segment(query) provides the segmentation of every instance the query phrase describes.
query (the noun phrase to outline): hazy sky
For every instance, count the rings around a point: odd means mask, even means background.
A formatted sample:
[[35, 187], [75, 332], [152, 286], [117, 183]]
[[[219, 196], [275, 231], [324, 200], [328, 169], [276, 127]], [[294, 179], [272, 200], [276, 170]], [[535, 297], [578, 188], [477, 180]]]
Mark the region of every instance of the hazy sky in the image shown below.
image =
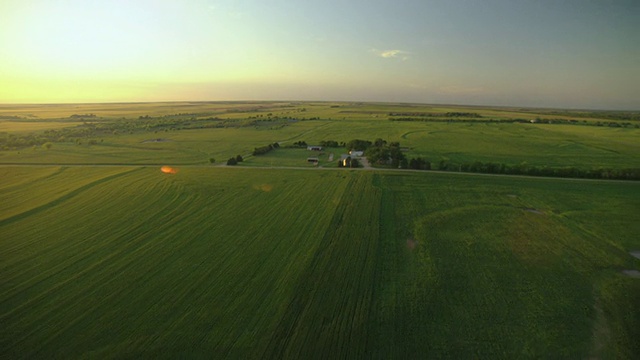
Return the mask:
[[0, 103], [31, 102], [168, 101], [173, 100], [347, 100], [619, 109], [640, 109], [640, 0], [547, 0], [529, 1], [493, 0], [193, 0], [0, 0]]

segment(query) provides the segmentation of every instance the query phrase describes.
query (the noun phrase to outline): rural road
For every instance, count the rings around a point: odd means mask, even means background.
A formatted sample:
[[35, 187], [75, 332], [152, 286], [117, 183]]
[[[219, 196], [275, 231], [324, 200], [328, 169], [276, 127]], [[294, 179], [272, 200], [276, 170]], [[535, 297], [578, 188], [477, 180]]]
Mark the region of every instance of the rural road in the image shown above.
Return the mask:
[[[369, 171], [392, 172], [411, 172], [443, 174], [462, 176], [491, 177], [530, 179], [562, 180], [567, 181], [596, 182], [633, 183], [639, 184], [640, 182], [631, 180], [588, 179], [582, 178], [573, 178], [551, 177], [501, 174], [494, 174], [430, 170], [399, 169], [377, 168], [371, 167], [367, 162], [365, 166], [363, 161], [363, 168], [348, 168], [348, 169], [336, 167], [302, 167], [280, 166], [243, 166], [241, 165], [229, 166], [223, 163], [213, 164], [168, 164], [177, 168], [219, 168], [221, 167], [233, 169], [250, 169], [273, 170], [299, 170], [320, 171], [324, 170], [329, 171]], [[107, 168], [122, 167], [128, 168], [151, 167], [160, 167], [167, 164], [94, 164], [86, 163], [82, 164], [48, 163], [0, 163], [0, 167], [35, 167], [33, 168], [58, 166], [65, 167], [103, 167]]]

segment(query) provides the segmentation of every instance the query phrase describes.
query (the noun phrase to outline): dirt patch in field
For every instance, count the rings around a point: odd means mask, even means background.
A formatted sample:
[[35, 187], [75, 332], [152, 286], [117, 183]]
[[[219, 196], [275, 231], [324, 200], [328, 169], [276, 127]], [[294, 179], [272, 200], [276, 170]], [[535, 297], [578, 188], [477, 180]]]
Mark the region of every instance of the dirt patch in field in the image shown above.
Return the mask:
[[407, 246], [410, 250], [414, 250], [417, 247], [418, 243], [415, 239], [411, 238], [410, 238], [408, 239], [407, 240]]
[[545, 214], [541, 211], [533, 208], [525, 208], [524, 210], [528, 212], [540, 215], [541, 215]]
[[154, 143], [165, 142], [169, 142], [173, 140], [161, 138], [156, 138], [158, 139], [150, 139], [142, 141], [141, 143]]
[[640, 278], [640, 271], [636, 270], [623, 270], [622, 273], [630, 277], [636, 278]]
[[640, 251], [631, 251], [630, 254], [631, 255], [636, 258], [640, 259]]
[[267, 184], [261, 184], [259, 185], [255, 185], [254, 184], [253, 189], [265, 192], [269, 192], [273, 190], [273, 185]]

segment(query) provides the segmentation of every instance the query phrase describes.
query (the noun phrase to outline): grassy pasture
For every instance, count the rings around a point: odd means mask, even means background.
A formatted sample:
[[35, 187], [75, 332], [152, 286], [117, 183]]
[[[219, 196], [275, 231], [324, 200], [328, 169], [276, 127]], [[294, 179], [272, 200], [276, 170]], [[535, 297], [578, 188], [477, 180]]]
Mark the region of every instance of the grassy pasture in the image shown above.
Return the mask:
[[112, 169], [86, 168], [19, 168], [7, 170], [3, 173], [2, 202], [0, 206], [0, 224], [16, 216], [26, 216], [35, 211], [43, 211], [46, 207], [65, 200], [86, 187], [92, 186], [99, 182], [107, 180], [112, 176], [118, 176], [131, 169], [114, 168]]
[[411, 147], [410, 155], [418, 155], [437, 161], [444, 159], [459, 163], [476, 161], [495, 162], [510, 164], [517, 164], [523, 162], [539, 166], [574, 166], [587, 168], [598, 167], [631, 167], [640, 162], [640, 150], [637, 139], [640, 138], [640, 129], [617, 129], [560, 125], [500, 124], [429, 124], [415, 130], [410, 130], [401, 135], [401, 143]]
[[184, 102], [159, 102], [155, 103], [108, 103], [86, 104], [20, 104], [16, 105], [0, 104], [0, 115], [11, 116], [17, 116], [29, 119], [62, 118], [67, 118], [73, 115], [94, 114], [98, 117], [121, 118], [136, 118], [140, 116], [161, 116], [185, 113], [202, 113], [221, 114], [226, 113], [230, 110], [235, 112], [259, 109], [279, 109], [288, 103], [270, 102]]
[[135, 357], [298, 358], [553, 357], [637, 357], [640, 322], [640, 281], [621, 274], [622, 269], [640, 269], [640, 262], [628, 253], [640, 249], [640, 189], [636, 183], [513, 178], [409, 172], [179, 168], [177, 175], [162, 174], [157, 167], [35, 167], [0, 167], [0, 215], [0, 357]]
[[[435, 162], [445, 159], [456, 163], [477, 161], [516, 164], [524, 162], [538, 166], [573, 166], [585, 168], [611, 167], [616, 168], [633, 167], [640, 163], [640, 130], [557, 125], [509, 124], [468, 124], [413, 123], [401, 124], [384, 121], [359, 122], [355, 121], [305, 121], [274, 130], [250, 128], [234, 128], [187, 130], [154, 133], [128, 134], [106, 137], [96, 145], [57, 143], [49, 150], [39, 148], [0, 152], [0, 162], [18, 163], [153, 164], [206, 164], [211, 156], [222, 162], [232, 156], [250, 154], [254, 148], [278, 141], [286, 145], [302, 139], [310, 144], [326, 140], [348, 141], [355, 138], [374, 139], [382, 134], [390, 141], [399, 141], [402, 146], [411, 148], [406, 155], [410, 157], [423, 157]], [[145, 142], [157, 138], [163, 142]], [[326, 149], [335, 153], [340, 149]]]
[[[538, 113], [524, 109], [416, 105], [404, 104], [310, 103], [263, 102], [249, 103], [190, 103], [43, 105], [20, 106], [0, 105], [1, 113], [7, 116], [32, 115], [40, 120], [0, 121], [11, 132], [39, 133], [47, 126], [62, 126], [82, 124], [82, 119], [68, 119], [69, 115], [95, 113], [103, 119], [85, 121], [115, 121], [123, 117], [136, 120], [138, 116], [159, 116], [180, 114], [187, 119], [213, 116], [223, 119], [236, 119], [245, 125], [238, 127], [192, 129], [128, 130], [78, 139], [79, 145], [71, 139], [66, 142], [55, 142], [50, 150], [45, 150], [38, 146], [0, 151], [0, 163], [101, 164], [207, 164], [212, 157], [221, 162], [232, 156], [250, 154], [254, 148], [278, 141], [285, 145], [302, 140], [310, 144], [325, 140], [348, 141], [356, 138], [372, 140], [381, 137], [389, 141], [399, 141], [403, 147], [409, 147], [408, 157], [423, 157], [434, 163], [445, 160], [455, 163], [480, 161], [516, 165], [525, 162], [534, 166], [593, 168], [623, 168], [636, 167], [640, 162], [640, 129], [632, 127], [618, 128], [574, 125], [558, 125], [507, 123], [455, 122], [392, 122], [387, 119], [390, 112], [444, 113], [449, 112], [476, 112], [487, 118], [511, 119], [517, 117], [532, 118], [550, 116], [571, 119], [542, 110]], [[263, 121], [269, 114], [280, 119], [250, 124], [259, 115]], [[67, 117], [64, 121], [54, 120], [54, 116]], [[160, 142], [144, 142], [152, 139], [167, 140]], [[276, 160], [283, 155], [271, 155]], [[89, 140], [97, 143], [88, 146]], [[596, 117], [585, 121], [597, 121]]]
[[53, 129], [75, 126], [76, 124], [69, 122], [45, 121], [14, 121], [0, 120], [0, 132], [12, 133], [27, 132], [35, 132]]
[[[539, 166], [636, 168], [640, 162], [640, 129], [570, 125], [464, 122], [390, 122], [389, 112], [421, 113], [474, 112], [491, 119], [573, 118], [598, 122], [598, 117], [582, 118], [579, 112], [534, 111], [530, 109], [439, 106], [402, 104], [230, 102], [211, 103], [108, 104], [0, 106], [0, 131], [11, 134], [32, 133], [83, 123], [70, 115], [95, 113], [98, 121], [179, 114], [184, 117], [233, 119], [231, 127], [194, 129], [171, 128], [160, 131], [126, 130], [81, 139], [81, 143], [55, 142], [49, 150], [38, 146], [0, 152], [0, 163], [52, 165], [0, 168], [0, 358], [85, 357], [340, 358], [550, 358], [637, 358], [640, 353], [640, 280], [622, 274], [623, 270], [640, 270], [640, 262], [628, 253], [640, 250], [640, 191], [637, 183], [536, 179], [474, 175], [383, 171], [250, 169], [257, 166], [310, 167], [305, 158], [318, 154], [285, 146], [301, 139], [312, 145], [321, 141], [384, 138], [410, 148], [406, 155], [432, 161], [526, 163]], [[234, 169], [207, 165], [212, 156], [219, 164], [234, 156], [251, 154], [254, 148], [278, 141], [284, 147], [260, 156], [250, 156]], [[326, 149], [320, 165], [334, 167], [326, 158], [332, 151], [336, 160], [346, 149]], [[179, 173], [170, 176], [159, 171], [159, 165], [174, 165]], [[298, 120], [250, 122], [268, 115]], [[114, 166], [67, 166], [63, 164], [110, 164]]]
[[[4, 354], [65, 354], [69, 356], [120, 354], [161, 354], [166, 351], [210, 351], [214, 354], [247, 354], [257, 339], [270, 333], [293, 291], [292, 285], [326, 232], [334, 207], [348, 182], [341, 179], [329, 182], [316, 178], [315, 183], [324, 185], [324, 191], [301, 196], [307, 186], [303, 178], [274, 177], [265, 182], [239, 173], [183, 170], [168, 178], [154, 168], [134, 171], [123, 177], [112, 178], [107, 184], [96, 184], [77, 193], [58, 210], [40, 211], [25, 219], [5, 220], [2, 230], [2, 322], [12, 326], [3, 328]], [[49, 223], [46, 232], [29, 224]], [[33, 330], [50, 339], [28, 335]], [[318, 207], [308, 207], [310, 201]], [[166, 336], [156, 336], [166, 330]]]
[[[407, 156], [412, 157], [420, 156], [435, 162], [445, 159], [456, 163], [477, 161], [516, 164], [524, 162], [538, 166], [574, 166], [582, 168], [610, 167], [615, 168], [635, 167], [640, 161], [640, 130], [554, 125], [504, 124], [401, 124], [382, 121], [362, 122], [350, 121], [348, 125], [340, 121], [308, 121], [293, 124], [277, 130], [267, 130], [251, 128], [235, 128], [186, 130], [154, 133], [128, 134], [106, 137], [96, 145], [61, 143], [55, 143], [50, 150], [39, 148], [0, 152], [0, 162], [10, 163], [93, 164], [206, 164], [211, 156], [221, 162], [232, 156], [249, 154], [256, 148], [279, 140], [286, 145], [302, 139], [310, 144], [326, 140], [348, 141], [355, 138], [374, 139], [382, 134], [390, 141], [399, 141], [403, 147], [410, 147]], [[160, 142], [146, 142], [156, 138], [164, 139]], [[337, 155], [340, 149], [326, 149]], [[273, 159], [277, 161], [280, 155], [270, 154]], [[287, 162], [277, 165], [291, 166]]]
[[[382, 175], [384, 212], [381, 218], [383, 238], [394, 238], [396, 243], [386, 243], [386, 252], [401, 257], [388, 265], [401, 280], [382, 282], [391, 286], [383, 292], [396, 309], [387, 315], [389, 329], [399, 325], [393, 322], [399, 317], [416, 319], [407, 324], [396, 337], [383, 337], [392, 356], [395, 343], [404, 340], [408, 357], [452, 357], [456, 358], [483, 357], [583, 357], [610, 355], [629, 359], [640, 351], [634, 339], [638, 334], [629, 321], [637, 321], [637, 306], [629, 305], [640, 300], [640, 285], [636, 279], [625, 278], [618, 273], [623, 268], [637, 268], [639, 262], [629, 255], [628, 250], [637, 248], [640, 242], [633, 234], [640, 229], [635, 221], [640, 209], [637, 185], [613, 186], [551, 181], [515, 181], [507, 179], [486, 179]], [[603, 300], [615, 298], [620, 303], [603, 311]], [[398, 244], [406, 241], [407, 248], [400, 250]]]
[[383, 103], [305, 102], [263, 101], [265, 102], [179, 102], [133, 103], [65, 104], [0, 104], [0, 116], [16, 116], [26, 119], [68, 118], [73, 115], [92, 114], [104, 118], [136, 118], [140, 116], [162, 116], [178, 114], [193, 114], [200, 116], [218, 115], [223, 118], [243, 118], [245, 114], [254, 115], [271, 113], [276, 116], [315, 117], [338, 120], [345, 119], [369, 120], [377, 118], [386, 120], [389, 113], [433, 113], [462, 112], [477, 113], [484, 118], [495, 119], [510, 119], [517, 118], [529, 120], [538, 118], [545, 119], [568, 119], [592, 121], [605, 121], [609, 119], [605, 116], [599, 118], [595, 115], [583, 118], [584, 111], [564, 110], [560, 112], [544, 109], [523, 109], [503, 107], [444, 105], [404, 104]]
[[[318, 166], [323, 167], [337, 167], [341, 154], [347, 153], [346, 149], [342, 148], [330, 148], [320, 152], [314, 151], [310, 151], [305, 148], [280, 148], [263, 155], [253, 156], [247, 158], [241, 165], [254, 166], [273, 166], [296, 167], [317, 167], [314, 164], [307, 161], [308, 158], [318, 158]], [[333, 160], [329, 161], [331, 154], [333, 154]]]

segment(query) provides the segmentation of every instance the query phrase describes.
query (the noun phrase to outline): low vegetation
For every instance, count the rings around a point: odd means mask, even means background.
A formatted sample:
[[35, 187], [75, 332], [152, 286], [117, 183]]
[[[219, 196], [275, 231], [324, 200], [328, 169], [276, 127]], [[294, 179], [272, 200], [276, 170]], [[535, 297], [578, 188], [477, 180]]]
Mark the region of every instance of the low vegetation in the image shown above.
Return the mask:
[[[278, 165], [280, 156], [269, 153], [277, 144], [286, 148], [318, 145], [337, 154], [342, 149], [365, 149], [372, 139], [383, 137], [390, 143], [401, 143], [404, 159], [392, 160], [393, 164], [383, 164], [386, 160], [379, 157], [370, 163], [374, 166], [409, 168], [410, 159], [425, 159], [434, 170], [483, 172], [547, 176], [616, 179], [636, 179], [640, 161], [636, 112], [620, 112], [553, 111], [541, 109], [446, 107], [422, 105], [403, 105], [348, 103], [265, 103], [245, 103], [133, 104], [115, 104], [108, 106], [25, 106], [24, 112], [12, 106], [0, 122], [0, 163], [127, 164], [207, 164], [210, 158], [227, 159], [238, 154], [256, 154], [266, 159], [251, 158], [242, 165], [265, 164]], [[288, 166], [303, 165], [307, 158], [303, 153], [298, 162], [291, 162]], [[410, 116], [421, 121], [391, 121]], [[348, 144], [352, 139], [370, 139], [357, 144]], [[573, 126], [578, 123], [591, 126]]]
[[[627, 275], [640, 269], [640, 260], [631, 255], [640, 251], [640, 183], [599, 180], [633, 177], [640, 159], [640, 131], [633, 126], [580, 126], [542, 123], [530, 120], [559, 118], [589, 122], [635, 122], [634, 114], [607, 114], [521, 109], [463, 108], [391, 104], [266, 102], [262, 103], [116, 104], [37, 107], [33, 105], [3, 113], [0, 138], [48, 140], [34, 145], [10, 145], [0, 156], [0, 358], [176, 358], [180, 357], [257, 358], [637, 358], [640, 354], [640, 280]], [[350, 150], [363, 150], [373, 170], [338, 170], [335, 163]], [[476, 175], [472, 172], [594, 178], [591, 180]], [[390, 114], [435, 121], [392, 121]], [[64, 129], [76, 135], [53, 140]], [[307, 150], [307, 144], [323, 147], [322, 151]], [[400, 171], [396, 168], [449, 171]]]
[[276, 142], [277, 143], [270, 144], [266, 146], [258, 147], [255, 148], [252, 154], [254, 156], [266, 154], [272, 150], [276, 149], [280, 147], [278, 143]]
[[373, 354], [378, 358], [557, 356], [580, 358], [593, 356], [632, 357], [638, 354], [640, 284], [620, 271], [640, 266], [628, 252], [638, 248], [638, 191], [636, 183], [587, 183], [539, 179], [492, 179], [428, 173], [358, 172], [200, 168], [179, 168], [176, 174], [164, 174], [156, 168], [92, 168], [89, 177], [85, 168], [5, 168], [0, 185], [3, 197], [1, 252], [0, 314], [3, 357], [176, 356], [181, 354], [252, 358], [363, 357]]

